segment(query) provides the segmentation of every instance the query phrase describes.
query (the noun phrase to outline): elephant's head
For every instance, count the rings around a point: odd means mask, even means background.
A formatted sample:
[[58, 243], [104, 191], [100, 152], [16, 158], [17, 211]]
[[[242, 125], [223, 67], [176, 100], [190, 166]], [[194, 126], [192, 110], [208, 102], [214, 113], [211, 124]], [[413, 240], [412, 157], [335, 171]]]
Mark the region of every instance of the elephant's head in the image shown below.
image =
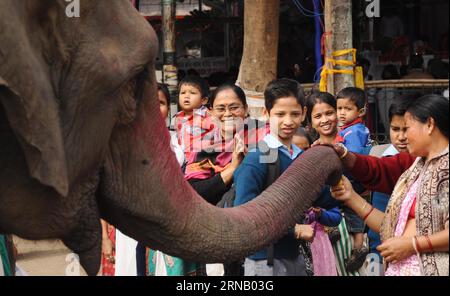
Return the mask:
[[157, 104], [154, 62], [157, 46], [157, 39], [152, 29], [127, 0], [80, 0], [80, 18], [66, 17], [66, 6], [70, 3], [63, 0], [2, 0], [0, 6], [0, 232], [11, 233], [30, 239], [61, 238], [65, 244], [79, 254], [84, 268], [91, 274], [95, 274], [99, 268], [101, 239], [100, 216], [130, 236], [156, 249], [191, 260], [216, 262], [234, 259], [259, 249], [283, 235], [311, 204], [325, 182], [339, 177], [340, 165], [337, 156], [328, 148], [313, 149], [292, 165], [282, 177], [255, 200], [243, 206], [230, 209], [220, 209], [207, 204], [184, 180], [177, 162], [169, 149], [169, 136]]

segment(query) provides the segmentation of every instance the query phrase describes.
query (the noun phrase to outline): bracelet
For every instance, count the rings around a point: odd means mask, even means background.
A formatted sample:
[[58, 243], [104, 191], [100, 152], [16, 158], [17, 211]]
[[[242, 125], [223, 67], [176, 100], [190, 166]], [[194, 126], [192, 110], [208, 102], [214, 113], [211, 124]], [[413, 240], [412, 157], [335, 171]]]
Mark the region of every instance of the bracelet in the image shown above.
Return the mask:
[[367, 202], [366, 201], [363, 207], [362, 206], [362, 210], [363, 212], [369, 203]]
[[341, 160], [345, 158], [347, 156], [348, 152], [348, 150], [346, 146], [342, 144], [341, 143], [341, 147], [345, 148], [343, 149], [345, 150], [343, 155], [339, 156], [339, 157]]
[[416, 254], [419, 255], [420, 255], [420, 254], [417, 247], [416, 236], [412, 237], [412, 242], [413, 248]]
[[419, 241], [417, 236], [414, 236], [414, 238], [416, 242], [416, 244], [417, 250], [419, 254], [423, 253], [423, 251], [421, 247], [420, 246]]
[[426, 234], [425, 237], [428, 243], [429, 248], [432, 253], [433, 251], [434, 253], [433, 246], [430, 239], [428, 234]]
[[373, 211], [375, 209], [372, 205], [371, 208], [369, 212], [364, 216], [363, 221], [365, 222], [370, 215]]

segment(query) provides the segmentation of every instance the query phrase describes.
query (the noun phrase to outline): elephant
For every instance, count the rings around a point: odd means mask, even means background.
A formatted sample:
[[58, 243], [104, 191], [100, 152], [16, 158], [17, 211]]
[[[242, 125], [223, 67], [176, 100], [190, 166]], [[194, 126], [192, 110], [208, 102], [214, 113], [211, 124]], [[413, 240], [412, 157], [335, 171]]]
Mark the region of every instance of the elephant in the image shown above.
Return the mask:
[[224, 262], [243, 257], [277, 240], [298, 220], [318, 195], [324, 184], [336, 184], [341, 176], [341, 164], [333, 149], [326, 147], [314, 148], [305, 153], [271, 186], [252, 202], [235, 208], [223, 209], [210, 205], [200, 197], [184, 179], [174, 155], [170, 152], [169, 134], [159, 110], [156, 93], [155, 59], [158, 47], [156, 35], [150, 25], [127, 0], [80, 0], [79, 17], [69, 17], [66, 13], [68, 2], [64, 0], [1, 0], [0, 8], [0, 232], [35, 240], [57, 238], [79, 255], [81, 265], [89, 275], [96, 275], [100, 267], [101, 247], [101, 217], [131, 237], [151, 247], [172, 255], [199, 262]]

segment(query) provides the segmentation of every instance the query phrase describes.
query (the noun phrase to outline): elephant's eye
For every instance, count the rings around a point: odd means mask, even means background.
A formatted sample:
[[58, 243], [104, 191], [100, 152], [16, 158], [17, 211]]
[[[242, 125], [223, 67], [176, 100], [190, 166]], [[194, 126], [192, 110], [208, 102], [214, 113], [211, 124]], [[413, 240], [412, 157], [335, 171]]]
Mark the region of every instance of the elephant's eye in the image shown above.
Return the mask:
[[120, 104], [118, 112], [118, 119], [121, 124], [127, 124], [134, 120], [136, 113], [137, 108], [141, 101], [143, 96], [144, 86], [145, 82], [149, 80], [149, 72], [146, 66], [141, 72], [130, 80], [122, 89], [119, 94]]
[[149, 74], [148, 67], [144, 67], [144, 69], [134, 78], [132, 82], [135, 85], [132, 85], [133, 89], [133, 96], [137, 103], [138, 104], [139, 104], [143, 96], [144, 84], [149, 81]]

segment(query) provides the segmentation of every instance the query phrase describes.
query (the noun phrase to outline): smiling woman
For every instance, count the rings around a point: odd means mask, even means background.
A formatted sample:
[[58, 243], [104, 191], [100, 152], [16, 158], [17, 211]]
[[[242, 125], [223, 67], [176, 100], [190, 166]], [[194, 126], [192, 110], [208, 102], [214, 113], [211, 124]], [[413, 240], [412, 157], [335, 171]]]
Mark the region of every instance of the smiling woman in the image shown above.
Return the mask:
[[[233, 174], [242, 161], [247, 151], [248, 144], [254, 144], [266, 134], [266, 128], [264, 123], [249, 124], [247, 117], [248, 108], [245, 93], [240, 87], [232, 84], [224, 84], [215, 89], [211, 96], [212, 113], [216, 128], [204, 137], [204, 139], [193, 145], [200, 145], [197, 153], [191, 154], [191, 158], [186, 167], [185, 178], [200, 195], [211, 204], [216, 205], [231, 188], [233, 181]], [[242, 275], [240, 268], [241, 263], [225, 264], [225, 275]]]
[[308, 99], [306, 103], [307, 109], [307, 117], [313, 129], [315, 129], [319, 135], [320, 142], [324, 144], [330, 144], [334, 143], [338, 131], [337, 129], [338, 121], [336, 107], [336, 101], [334, 97], [330, 94], [325, 92], [319, 92], [311, 95]]
[[[241, 88], [235, 85], [230, 84], [226, 84], [218, 87], [211, 95], [211, 102], [213, 119], [216, 123], [216, 128], [203, 138], [205, 139], [194, 144], [197, 146], [200, 145], [198, 152], [193, 154], [187, 165], [185, 177], [197, 192], [209, 202], [215, 205], [230, 188], [233, 181], [233, 174], [241, 162], [246, 152], [249, 141], [254, 141], [258, 138], [261, 139], [265, 134], [265, 126], [263, 123], [257, 124], [255, 129], [250, 129], [246, 120], [248, 108], [245, 94]], [[264, 127], [261, 129], [257, 128], [260, 126]]]
[[[342, 201], [366, 221], [368, 226], [373, 230], [380, 233], [382, 244], [376, 248], [387, 263], [386, 275], [404, 276], [409, 275], [449, 275], [449, 172], [449, 132], [449, 101], [445, 97], [437, 95], [429, 95], [413, 100], [410, 104], [405, 114], [405, 120], [407, 132], [408, 149], [411, 154], [417, 158], [410, 167], [399, 178], [389, 201], [386, 212], [382, 212], [372, 207], [354, 191], [346, 178], [341, 185], [333, 187], [332, 191], [335, 198]], [[390, 178], [391, 170], [382, 171], [383, 166], [374, 162], [366, 168], [364, 174], [368, 176], [370, 171], [375, 171], [379, 178]], [[371, 178], [371, 184], [381, 183], [375, 178]], [[353, 154], [349, 153], [344, 158], [356, 158]]]

